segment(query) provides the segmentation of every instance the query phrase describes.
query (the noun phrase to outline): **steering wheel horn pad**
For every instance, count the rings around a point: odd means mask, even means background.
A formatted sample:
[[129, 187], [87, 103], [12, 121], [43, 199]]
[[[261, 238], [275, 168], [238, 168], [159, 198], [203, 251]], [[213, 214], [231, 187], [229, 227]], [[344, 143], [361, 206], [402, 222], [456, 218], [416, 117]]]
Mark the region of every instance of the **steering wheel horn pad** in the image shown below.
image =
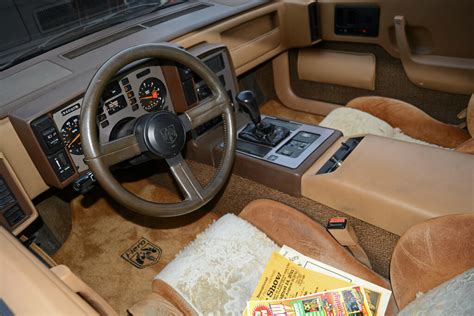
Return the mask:
[[141, 145], [143, 151], [148, 151], [158, 158], [167, 159], [174, 157], [180, 153], [184, 147], [186, 142], [186, 132], [182, 122], [176, 114], [166, 111], [161, 111], [156, 113], [147, 115], [138, 122], [136, 130], [136, 134]]

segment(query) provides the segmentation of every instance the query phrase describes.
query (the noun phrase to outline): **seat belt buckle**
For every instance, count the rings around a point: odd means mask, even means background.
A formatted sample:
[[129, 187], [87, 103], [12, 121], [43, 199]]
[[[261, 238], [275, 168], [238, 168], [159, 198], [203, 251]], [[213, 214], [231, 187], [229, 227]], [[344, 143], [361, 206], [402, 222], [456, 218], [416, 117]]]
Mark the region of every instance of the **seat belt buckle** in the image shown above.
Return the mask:
[[371, 264], [369, 259], [367, 255], [363, 249], [360, 245], [356, 234], [353, 228], [345, 217], [334, 217], [329, 219], [326, 228], [328, 232], [332, 235], [334, 239], [343, 246], [348, 248], [352, 255], [362, 263], [370, 268], [371, 268]]

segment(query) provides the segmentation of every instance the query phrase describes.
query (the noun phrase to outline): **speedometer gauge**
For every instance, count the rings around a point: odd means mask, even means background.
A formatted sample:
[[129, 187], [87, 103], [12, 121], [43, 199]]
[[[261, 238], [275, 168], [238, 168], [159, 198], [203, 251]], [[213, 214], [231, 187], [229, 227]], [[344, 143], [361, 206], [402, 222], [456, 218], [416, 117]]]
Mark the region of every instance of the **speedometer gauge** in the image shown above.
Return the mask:
[[80, 118], [79, 115], [75, 115], [67, 120], [63, 125], [61, 129], [61, 135], [68, 151], [73, 155], [82, 155], [83, 151], [80, 137], [80, 133], [79, 122]]
[[139, 96], [140, 102], [142, 106], [146, 111], [151, 112], [161, 110], [163, 110], [166, 97], [166, 89], [162, 81], [156, 78], [150, 77], [143, 81], [139, 89]]

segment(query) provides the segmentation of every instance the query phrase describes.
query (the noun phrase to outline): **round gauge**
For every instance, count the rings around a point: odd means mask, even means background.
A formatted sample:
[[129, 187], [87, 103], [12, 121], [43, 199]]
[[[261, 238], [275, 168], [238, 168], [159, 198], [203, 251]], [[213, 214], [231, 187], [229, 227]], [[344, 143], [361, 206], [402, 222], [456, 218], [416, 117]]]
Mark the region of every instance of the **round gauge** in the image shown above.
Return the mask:
[[61, 129], [61, 133], [63, 140], [66, 145], [66, 147], [72, 155], [82, 155], [83, 152], [80, 135], [80, 130], [79, 123], [80, 119], [79, 115], [75, 115], [67, 120], [63, 125]]
[[151, 112], [161, 110], [163, 109], [166, 97], [166, 89], [162, 81], [156, 78], [150, 77], [143, 81], [139, 89], [139, 96], [140, 102], [142, 106], [146, 111]]

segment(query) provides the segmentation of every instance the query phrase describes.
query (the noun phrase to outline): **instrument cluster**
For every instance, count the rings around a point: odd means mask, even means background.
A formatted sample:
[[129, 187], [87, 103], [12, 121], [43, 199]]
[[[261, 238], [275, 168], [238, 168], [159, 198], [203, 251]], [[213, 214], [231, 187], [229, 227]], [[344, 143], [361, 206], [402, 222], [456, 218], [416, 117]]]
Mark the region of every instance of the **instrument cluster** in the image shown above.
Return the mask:
[[[106, 143], [113, 139], [121, 126], [126, 123], [145, 114], [162, 110], [174, 110], [161, 67], [157, 65], [142, 67], [118, 78], [108, 84], [102, 96], [97, 117], [97, 124], [99, 131], [99, 139], [101, 143]], [[79, 99], [61, 110], [53, 113], [53, 119], [56, 125], [65, 148], [69, 153], [79, 173], [88, 169], [83, 160], [83, 151], [81, 142], [79, 121], [82, 99]]]

